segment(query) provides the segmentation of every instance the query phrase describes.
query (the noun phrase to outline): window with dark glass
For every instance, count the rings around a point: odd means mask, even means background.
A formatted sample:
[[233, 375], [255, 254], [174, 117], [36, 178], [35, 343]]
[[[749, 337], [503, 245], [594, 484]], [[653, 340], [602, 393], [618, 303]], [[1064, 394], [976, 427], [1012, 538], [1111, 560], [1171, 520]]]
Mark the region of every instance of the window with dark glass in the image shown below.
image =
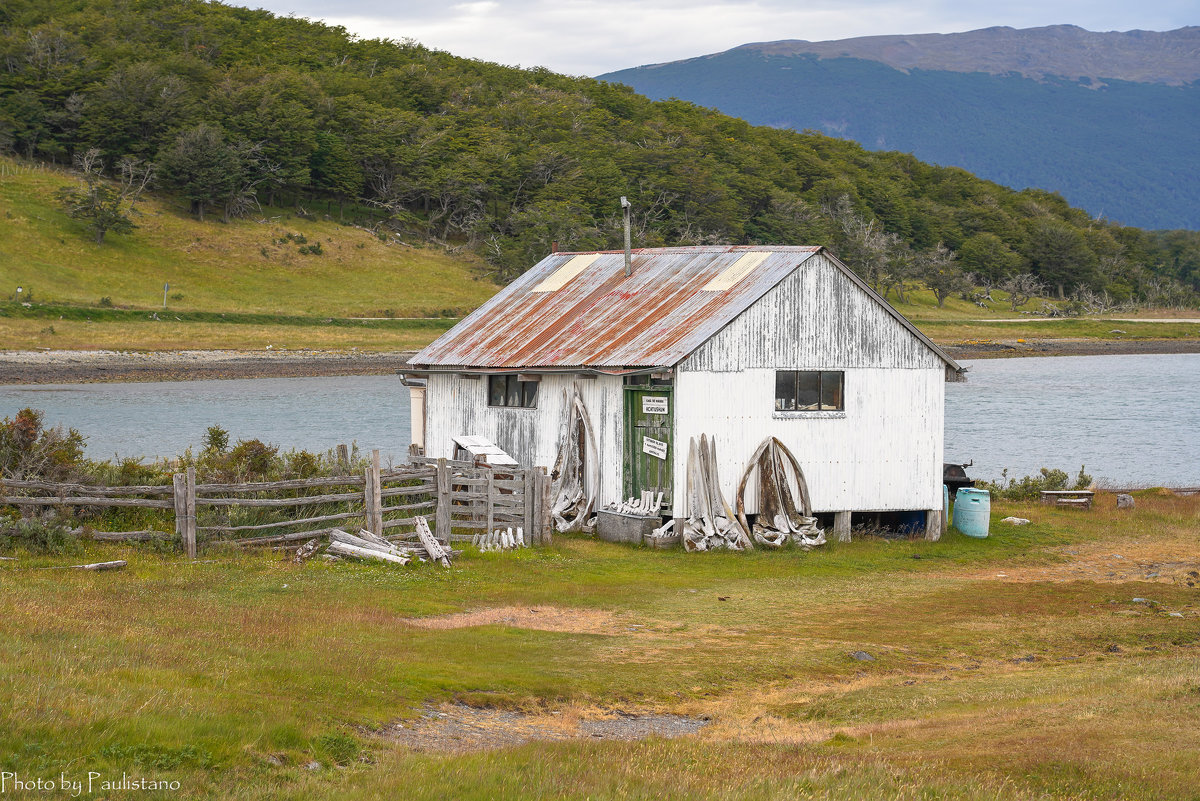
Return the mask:
[[536, 408], [537, 401], [538, 381], [520, 381], [516, 375], [493, 375], [488, 377], [488, 406], [498, 407]]
[[844, 371], [776, 371], [775, 411], [844, 411]]

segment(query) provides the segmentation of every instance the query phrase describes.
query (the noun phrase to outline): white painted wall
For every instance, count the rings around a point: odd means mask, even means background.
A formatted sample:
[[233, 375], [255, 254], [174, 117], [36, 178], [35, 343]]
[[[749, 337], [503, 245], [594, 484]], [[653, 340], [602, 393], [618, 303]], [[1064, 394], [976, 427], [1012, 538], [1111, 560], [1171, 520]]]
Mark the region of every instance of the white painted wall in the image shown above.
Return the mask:
[[610, 376], [582, 379], [570, 375], [544, 374], [540, 384], [537, 409], [489, 407], [487, 403], [487, 378], [468, 379], [456, 374], [431, 373], [428, 378], [427, 407], [426, 454], [431, 457], [452, 457], [454, 452], [453, 437], [464, 434], [481, 435], [493, 441], [525, 466], [552, 467], [557, 453], [560, 428], [565, 415], [564, 394], [577, 382], [594, 428], [601, 462], [601, 505], [618, 500], [621, 494], [623, 397], [622, 379]]

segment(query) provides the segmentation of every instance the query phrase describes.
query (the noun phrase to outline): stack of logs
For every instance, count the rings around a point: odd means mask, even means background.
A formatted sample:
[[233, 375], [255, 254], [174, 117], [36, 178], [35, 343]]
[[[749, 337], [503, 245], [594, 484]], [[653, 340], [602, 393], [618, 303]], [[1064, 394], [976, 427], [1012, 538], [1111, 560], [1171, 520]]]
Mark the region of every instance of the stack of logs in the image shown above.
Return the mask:
[[[339, 529], [330, 532], [326, 552], [330, 556], [390, 562], [395, 564], [406, 565], [415, 560], [422, 562], [435, 562], [444, 567], [450, 567], [452, 558], [461, 555], [462, 551], [453, 551], [445, 544], [434, 537], [424, 517], [417, 517], [415, 521], [417, 542], [400, 541], [392, 542], [364, 529], [356, 536]], [[298, 563], [314, 557], [321, 547], [319, 538], [307, 542], [298, 550], [295, 558]]]

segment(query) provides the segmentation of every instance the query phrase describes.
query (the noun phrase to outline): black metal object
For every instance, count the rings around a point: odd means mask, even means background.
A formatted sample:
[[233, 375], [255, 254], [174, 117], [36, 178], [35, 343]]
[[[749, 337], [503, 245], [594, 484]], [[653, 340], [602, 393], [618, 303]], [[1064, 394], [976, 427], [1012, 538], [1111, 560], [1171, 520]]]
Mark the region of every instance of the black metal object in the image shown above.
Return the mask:
[[973, 461], [963, 464], [943, 463], [943, 483], [948, 487], [951, 498], [953, 498], [959, 489], [965, 487], [973, 487], [974, 481], [968, 477], [964, 469], [973, 465]]

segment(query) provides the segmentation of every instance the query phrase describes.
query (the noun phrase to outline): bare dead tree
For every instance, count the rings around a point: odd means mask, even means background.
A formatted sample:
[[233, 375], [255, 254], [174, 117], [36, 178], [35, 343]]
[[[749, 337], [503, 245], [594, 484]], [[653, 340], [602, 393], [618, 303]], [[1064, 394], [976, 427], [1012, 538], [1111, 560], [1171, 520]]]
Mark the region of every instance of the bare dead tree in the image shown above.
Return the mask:
[[1040, 296], [1046, 291], [1046, 287], [1037, 277], [1030, 273], [1021, 273], [1006, 277], [999, 285], [1000, 289], [1008, 294], [1011, 308], [1014, 312], [1021, 306], [1026, 304], [1034, 297]]

